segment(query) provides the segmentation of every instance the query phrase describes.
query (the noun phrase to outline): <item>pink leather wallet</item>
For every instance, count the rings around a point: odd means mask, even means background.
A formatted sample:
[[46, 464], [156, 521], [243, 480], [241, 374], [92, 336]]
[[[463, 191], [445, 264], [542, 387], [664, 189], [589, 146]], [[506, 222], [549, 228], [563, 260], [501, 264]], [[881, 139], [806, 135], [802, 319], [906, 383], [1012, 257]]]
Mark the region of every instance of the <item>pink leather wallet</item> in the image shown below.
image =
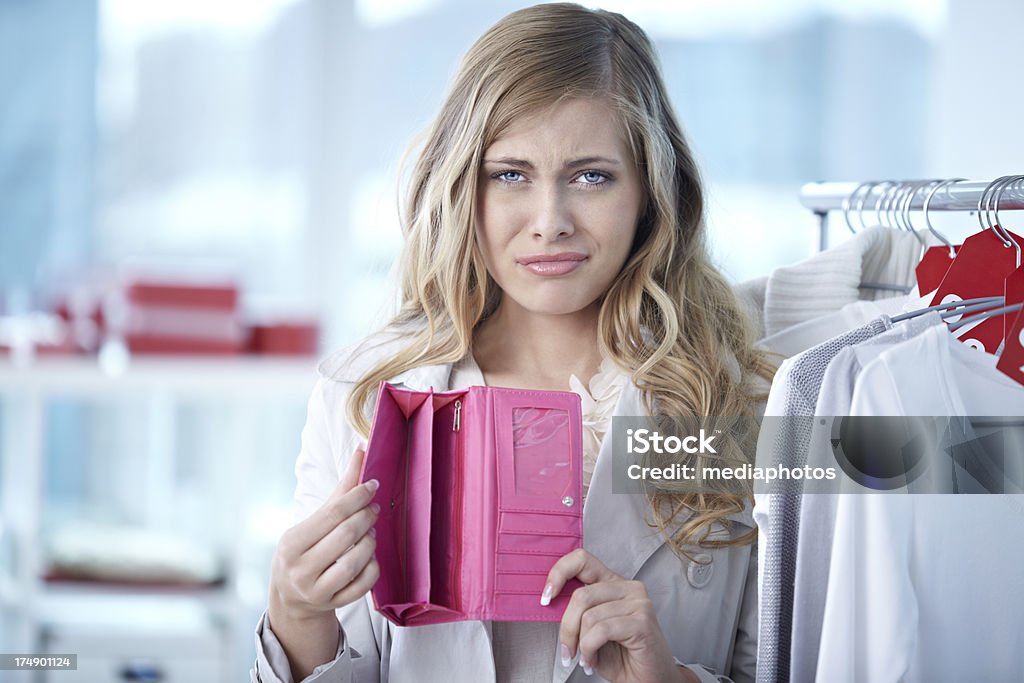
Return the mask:
[[578, 394], [478, 386], [443, 393], [407, 391], [383, 382], [379, 391], [361, 479], [377, 478], [381, 486], [373, 499], [382, 507], [376, 525], [376, 556], [382, 574], [370, 592], [376, 609], [396, 625], [411, 626], [466, 620], [559, 621], [578, 581], [572, 580], [548, 606], [538, 604], [549, 570], [560, 556], [582, 546], [582, 422]]

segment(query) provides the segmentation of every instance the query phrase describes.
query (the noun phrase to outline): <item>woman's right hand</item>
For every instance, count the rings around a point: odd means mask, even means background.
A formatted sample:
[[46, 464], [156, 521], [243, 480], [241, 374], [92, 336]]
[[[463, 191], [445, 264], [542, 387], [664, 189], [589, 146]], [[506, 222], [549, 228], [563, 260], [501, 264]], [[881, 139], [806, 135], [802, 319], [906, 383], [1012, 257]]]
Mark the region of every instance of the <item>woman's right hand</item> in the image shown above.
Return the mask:
[[374, 556], [375, 542], [373, 527], [379, 513], [379, 506], [371, 501], [378, 486], [376, 479], [357, 485], [365, 453], [358, 449], [338, 485], [320, 508], [284, 533], [279, 541], [272, 563], [268, 616], [272, 629], [288, 655], [293, 668], [306, 669], [332, 659], [338, 642], [338, 630], [323, 633], [329, 623], [337, 624], [334, 610], [359, 600], [369, 591], [379, 577], [379, 568]]

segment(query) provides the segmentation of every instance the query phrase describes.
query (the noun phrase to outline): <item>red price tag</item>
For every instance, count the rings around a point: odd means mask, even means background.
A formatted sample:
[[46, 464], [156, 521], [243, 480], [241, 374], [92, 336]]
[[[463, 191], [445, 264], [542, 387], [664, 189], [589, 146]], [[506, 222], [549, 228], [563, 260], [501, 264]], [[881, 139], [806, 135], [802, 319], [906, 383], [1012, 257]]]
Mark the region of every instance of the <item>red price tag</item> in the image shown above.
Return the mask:
[[[926, 251], [921, 261], [915, 269], [918, 289], [922, 296], [926, 296], [936, 291], [954, 260], [950, 253], [949, 246], [930, 246]], [[959, 245], [955, 249], [960, 250]]]
[[[1019, 383], [1024, 385], [1024, 311], [1016, 313], [1016, 318], [1006, 338], [1004, 348], [995, 367], [999, 370]], [[1012, 315], [1002, 317], [1013, 317]]]
[[[999, 296], [1005, 294], [1005, 280], [1017, 267], [1017, 250], [1011, 246], [1007, 247], [993, 230], [986, 230], [967, 237], [931, 301], [931, 305], [983, 297]], [[995, 316], [984, 320], [972, 327], [964, 327], [954, 333], [962, 342], [989, 353], [995, 353], [1003, 338], [1003, 316]], [[1010, 232], [1011, 239], [1024, 246], [1024, 239]], [[946, 322], [957, 322], [961, 316], [954, 316]]]
[[[1005, 282], [1005, 305], [1009, 306], [1021, 303], [1024, 303], [1024, 265], [1009, 275]], [[1015, 314], [1001, 316], [1004, 320], [1004, 339], [1008, 339], [1013, 324], [1015, 320]]]

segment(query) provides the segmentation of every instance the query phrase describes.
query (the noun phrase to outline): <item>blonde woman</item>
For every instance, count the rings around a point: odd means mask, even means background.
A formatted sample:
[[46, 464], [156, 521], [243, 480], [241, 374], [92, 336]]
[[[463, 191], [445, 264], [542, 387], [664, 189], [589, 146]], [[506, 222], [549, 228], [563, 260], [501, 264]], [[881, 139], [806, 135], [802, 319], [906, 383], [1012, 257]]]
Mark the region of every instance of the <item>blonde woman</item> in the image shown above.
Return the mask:
[[[742, 495], [685, 493], [667, 485], [649, 497], [611, 493], [610, 440], [603, 442], [612, 415], [750, 415], [755, 408], [754, 378], [768, 374], [728, 284], [709, 263], [704, 243], [703, 202], [698, 172], [666, 94], [653, 49], [642, 30], [618, 14], [553, 3], [515, 11], [486, 32], [468, 52], [414, 167], [405, 214], [400, 312], [384, 331], [322, 363], [296, 467], [298, 524], [284, 534], [274, 557], [268, 610], [257, 630], [258, 659], [253, 681], [627, 681], [656, 683], [753, 679], [756, 648], [756, 557], [749, 506]], [[462, 622], [406, 628], [394, 626], [375, 611], [367, 594], [380, 573], [374, 557], [375, 481], [357, 484], [377, 386], [382, 379], [415, 390], [447, 390], [477, 384], [579, 392], [583, 400], [585, 435], [584, 548], [558, 559], [550, 570], [542, 605], [574, 576], [587, 585], [575, 591], [560, 623]]]

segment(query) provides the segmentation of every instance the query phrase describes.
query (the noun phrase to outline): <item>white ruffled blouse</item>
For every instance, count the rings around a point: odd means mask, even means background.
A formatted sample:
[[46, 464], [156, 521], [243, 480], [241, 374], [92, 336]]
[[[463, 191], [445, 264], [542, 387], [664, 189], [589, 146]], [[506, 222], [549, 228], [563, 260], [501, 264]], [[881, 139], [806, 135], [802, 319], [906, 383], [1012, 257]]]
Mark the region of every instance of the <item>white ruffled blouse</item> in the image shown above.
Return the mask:
[[619, 369], [610, 358], [604, 358], [597, 373], [591, 378], [588, 389], [576, 375], [570, 375], [569, 388], [581, 397], [581, 404], [583, 428], [583, 479], [584, 493], [588, 490], [602, 442], [611, 425], [611, 418], [622, 388], [629, 380], [628, 376]]

